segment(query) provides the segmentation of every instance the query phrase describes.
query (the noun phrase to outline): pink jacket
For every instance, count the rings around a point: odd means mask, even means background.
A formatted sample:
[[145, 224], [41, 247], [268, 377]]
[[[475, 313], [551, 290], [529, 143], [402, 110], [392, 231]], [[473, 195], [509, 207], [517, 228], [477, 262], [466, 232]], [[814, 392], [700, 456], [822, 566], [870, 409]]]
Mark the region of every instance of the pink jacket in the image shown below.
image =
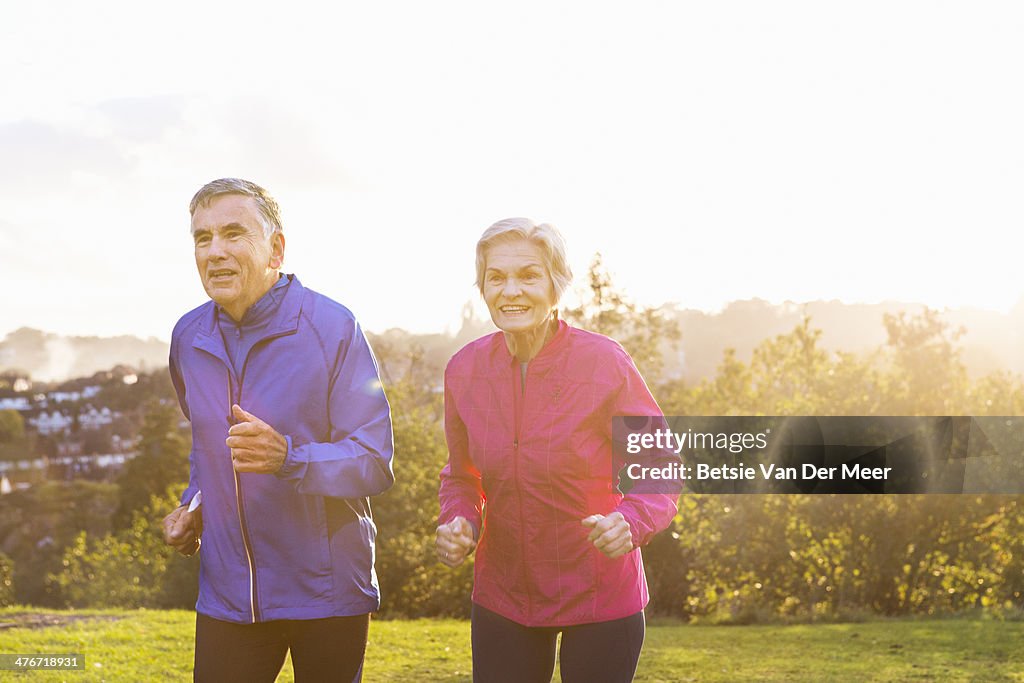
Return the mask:
[[589, 530], [580, 521], [591, 514], [619, 511], [629, 524], [636, 549], [669, 524], [677, 510], [677, 495], [664, 494], [622, 495], [613, 486], [612, 416], [662, 414], [628, 354], [616, 341], [560, 323], [556, 335], [529, 364], [523, 391], [519, 365], [510, 354], [500, 331], [468, 344], [451, 359], [445, 373], [445, 426], [450, 458], [440, 476], [440, 524], [462, 516], [480, 530], [475, 566], [474, 603], [526, 626], [562, 626], [611, 620], [637, 613], [648, 603], [648, 592], [639, 549], [613, 560], [606, 557], [587, 540]]

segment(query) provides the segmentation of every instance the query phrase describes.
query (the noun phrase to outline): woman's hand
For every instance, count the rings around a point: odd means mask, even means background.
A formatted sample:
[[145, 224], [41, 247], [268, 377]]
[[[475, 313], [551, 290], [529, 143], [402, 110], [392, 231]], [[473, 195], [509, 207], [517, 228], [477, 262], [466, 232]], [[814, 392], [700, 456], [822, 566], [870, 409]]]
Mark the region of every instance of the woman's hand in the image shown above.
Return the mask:
[[606, 516], [599, 514], [592, 515], [582, 520], [583, 526], [591, 529], [588, 539], [594, 546], [608, 557], [613, 559], [621, 556], [633, 550], [632, 537], [629, 526], [622, 514], [616, 511]]
[[448, 567], [455, 568], [462, 564], [475, 547], [474, 531], [473, 526], [464, 518], [458, 515], [450, 523], [439, 525], [436, 532], [436, 550], [440, 561]]

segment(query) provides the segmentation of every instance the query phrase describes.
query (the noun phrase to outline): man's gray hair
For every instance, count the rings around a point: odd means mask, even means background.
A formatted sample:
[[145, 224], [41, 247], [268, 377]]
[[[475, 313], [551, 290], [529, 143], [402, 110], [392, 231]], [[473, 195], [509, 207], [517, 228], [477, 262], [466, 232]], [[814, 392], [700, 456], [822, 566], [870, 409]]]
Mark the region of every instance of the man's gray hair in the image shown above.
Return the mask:
[[524, 239], [540, 247], [544, 258], [544, 262], [553, 283], [556, 304], [571, 282], [572, 274], [567, 258], [565, 243], [561, 234], [553, 225], [545, 223], [539, 224], [528, 218], [516, 217], [498, 221], [485, 230], [476, 246], [476, 284], [482, 295], [484, 290], [484, 275], [486, 268], [486, 253], [488, 248], [498, 243]]
[[194, 196], [189, 205], [190, 213], [193, 217], [198, 208], [206, 208], [214, 197], [230, 194], [234, 194], [246, 196], [253, 198], [261, 215], [264, 231], [267, 238], [277, 232], [283, 232], [279, 206], [275, 199], [262, 187], [253, 182], [237, 178], [221, 178], [205, 184]]

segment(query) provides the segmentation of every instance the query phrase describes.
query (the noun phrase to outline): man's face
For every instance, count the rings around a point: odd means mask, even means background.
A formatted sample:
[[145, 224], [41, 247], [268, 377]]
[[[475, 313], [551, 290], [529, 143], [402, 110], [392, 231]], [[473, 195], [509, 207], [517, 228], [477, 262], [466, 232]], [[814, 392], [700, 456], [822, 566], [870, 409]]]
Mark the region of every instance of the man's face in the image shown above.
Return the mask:
[[211, 299], [223, 307], [233, 319], [240, 320], [244, 314], [276, 281], [278, 269], [283, 261], [284, 247], [284, 235], [278, 232], [267, 238], [264, 233], [259, 211], [254, 199], [245, 195], [225, 194], [213, 198], [207, 206], [198, 208], [193, 215], [191, 225], [194, 240], [196, 264], [205, 290]]

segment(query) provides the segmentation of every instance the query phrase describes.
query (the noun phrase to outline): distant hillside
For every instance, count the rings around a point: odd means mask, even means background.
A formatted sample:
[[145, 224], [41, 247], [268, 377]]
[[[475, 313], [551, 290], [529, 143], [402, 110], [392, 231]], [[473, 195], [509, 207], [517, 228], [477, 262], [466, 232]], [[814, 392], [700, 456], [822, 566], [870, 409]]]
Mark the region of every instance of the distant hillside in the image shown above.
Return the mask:
[[30, 328], [23, 327], [7, 335], [0, 343], [0, 370], [17, 370], [26, 372], [36, 381], [62, 381], [70, 378], [90, 376], [98, 371], [107, 370], [117, 365], [127, 365], [141, 371], [150, 370], [167, 365], [168, 343], [152, 337], [144, 340], [133, 336], [106, 337], [84, 336], [67, 337]]
[[[916, 315], [924, 309], [920, 304], [889, 302], [878, 304], [847, 304], [837, 301], [817, 301], [800, 304], [789, 302], [778, 306], [756, 299], [733, 302], [719, 312], [712, 314], [690, 309], [674, 309], [666, 312], [679, 320], [682, 330], [681, 352], [667, 363], [667, 370], [675, 376], [694, 381], [713, 376], [726, 348], [735, 348], [739, 360], [749, 360], [752, 350], [764, 339], [789, 332], [808, 314], [813, 326], [822, 330], [822, 346], [833, 351], [866, 352], [883, 345], [887, 338], [883, 320], [885, 313]], [[1001, 370], [1024, 374], [1024, 300], [1009, 314], [973, 309], [950, 309], [941, 315], [952, 327], [964, 327], [966, 332], [959, 340], [963, 361], [972, 375], [978, 376]]]
[[[888, 302], [880, 304], [845, 304], [834, 300], [775, 305], [758, 299], [733, 302], [717, 313], [667, 306], [664, 312], [678, 320], [682, 330], [680, 349], [667, 357], [666, 372], [691, 382], [713, 376], [726, 348], [735, 348], [740, 360], [748, 360], [753, 349], [766, 338], [792, 331], [804, 315], [811, 316], [813, 326], [823, 330], [822, 343], [826, 349], [859, 352], [873, 350], [886, 342], [883, 315], [904, 311], [913, 316], [924, 308], [919, 304]], [[84, 376], [122, 364], [143, 370], [166, 366], [168, 343], [154, 338], [145, 340], [131, 336], [112, 337], [67, 337], [23, 327], [0, 341], [0, 371], [14, 369], [26, 371], [36, 380], [52, 381]], [[948, 309], [942, 317], [953, 326], [967, 329], [959, 342], [963, 350], [962, 358], [972, 376], [1003, 370], [1024, 375], [1024, 300], [1008, 314], [972, 309]], [[454, 337], [442, 334], [414, 335], [398, 328], [369, 336], [392, 381], [412, 370], [438, 374], [455, 350], [471, 340], [495, 330], [490, 321], [476, 320], [466, 313], [460, 330]]]

